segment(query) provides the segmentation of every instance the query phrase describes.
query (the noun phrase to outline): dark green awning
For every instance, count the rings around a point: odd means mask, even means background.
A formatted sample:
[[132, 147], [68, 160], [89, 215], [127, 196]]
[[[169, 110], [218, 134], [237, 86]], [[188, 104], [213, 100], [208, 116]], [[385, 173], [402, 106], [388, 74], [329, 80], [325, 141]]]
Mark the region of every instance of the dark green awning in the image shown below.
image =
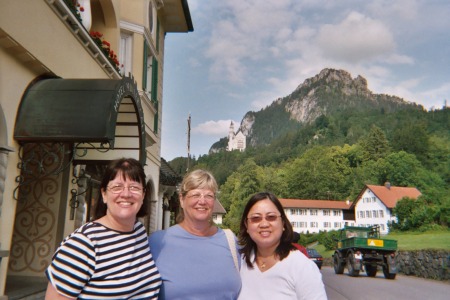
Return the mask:
[[[145, 128], [142, 107], [136, 85], [132, 78], [126, 77], [121, 79], [65, 79], [55, 78], [41, 80], [29, 87], [22, 98], [15, 123], [14, 137], [19, 143], [66, 142], [72, 142], [77, 145], [77, 149], [88, 150], [88, 154], [83, 156], [83, 160], [109, 160], [119, 156], [134, 157], [145, 164]], [[112, 150], [105, 153], [90, 150], [103, 147], [107, 143]]]

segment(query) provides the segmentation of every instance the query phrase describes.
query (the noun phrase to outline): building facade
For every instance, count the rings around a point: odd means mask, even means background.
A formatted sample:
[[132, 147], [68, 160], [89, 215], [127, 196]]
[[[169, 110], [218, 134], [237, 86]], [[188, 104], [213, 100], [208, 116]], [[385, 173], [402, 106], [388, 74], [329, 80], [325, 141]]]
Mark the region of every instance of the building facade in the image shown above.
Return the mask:
[[379, 225], [381, 234], [389, 234], [388, 224], [393, 221], [397, 221], [396, 217], [393, 211], [398, 201], [405, 197], [413, 199], [417, 199], [421, 194], [417, 188], [411, 187], [395, 187], [387, 183], [383, 186], [369, 185], [365, 185], [359, 194], [353, 202], [348, 201], [324, 200], [280, 199], [286, 214], [296, 232], [303, 233], [317, 233], [321, 231], [339, 230], [345, 226], [354, 226], [369, 227], [375, 225]]
[[150, 202], [149, 217], [142, 220], [149, 232], [162, 228], [164, 223], [163, 202], [175, 192], [175, 185], [167, 176], [161, 181], [161, 141], [164, 57], [165, 35], [172, 32], [189, 32], [193, 29], [187, 0], [35, 0], [8, 0], [0, 2], [0, 248], [0, 299], [5, 298], [6, 283], [8, 278], [42, 277], [54, 251], [64, 237], [89, 219], [98, 194], [98, 187], [104, 165], [114, 158], [133, 157], [143, 162], [146, 174], [148, 195], [145, 201]]
[[389, 232], [388, 223], [393, 221], [397, 221], [396, 217], [393, 211], [398, 201], [405, 197], [408, 197], [412, 199], [417, 199], [421, 194], [417, 188], [411, 187], [399, 187], [391, 186], [388, 182], [384, 186], [370, 185], [366, 185], [355, 200], [352, 206], [355, 212], [355, 220], [357, 225], [367, 227], [374, 225], [380, 225], [380, 234], [386, 234]]
[[290, 199], [280, 199], [286, 214], [292, 225], [295, 232], [302, 233], [317, 233], [321, 231], [339, 230], [345, 226], [354, 226], [355, 223], [351, 209], [351, 203], [348, 201], [322, 200], [312, 200]]

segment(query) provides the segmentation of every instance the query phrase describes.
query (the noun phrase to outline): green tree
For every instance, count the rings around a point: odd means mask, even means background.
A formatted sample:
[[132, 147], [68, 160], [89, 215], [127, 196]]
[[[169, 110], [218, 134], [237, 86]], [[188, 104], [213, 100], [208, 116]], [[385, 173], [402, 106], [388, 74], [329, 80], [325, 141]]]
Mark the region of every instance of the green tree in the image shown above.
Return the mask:
[[317, 146], [307, 151], [302, 157], [295, 160], [287, 166], [286, 172], [287, 192], [290, 198], [317, 199], [342, 199], [346, 198], [350, 184], [348, 175], [352, 173], [346, 154], [346, 149], [339, 147], [326, 148], [326, 147]]
[[430, 205], [425, 199], [424, 197], [420, 197], [417, 199], [413, 199], [406, 197], [399, 201], [394, 209], [394, 213], [397, 218], [397, 222], [393, 224], [393, 229], [398, 229], [402, 231], [422, 229], [427, 229], [433, 224], [439, 224], [440, 211], [438, 207], [434, 205]]
[[393, 227], [394, 229], [398, 229], [403, 231], [408, 230], [412, 228], [411, 219], [410, 221], [411, 217], [415, 204], [416, 206], [415, 201], [416, 200], [406, 197], [398, 201], [393, 211], [397, 218], [397, 222], [393, 223]]
[[377, 163], [378, 183], [382, 184], [387, 181], [396, 186], [411, 186], [418, 187], [419, 183], [419, 178], [418, 174], [423, 168], [421, 164], [413, 154], [410, 154], [404, 151], [392, 153], [384, 159], [379, 160]]
[[220, 197], [224, 203], [229, 204], [229, 210], [224, 219], [224, 225], [231, 229], [231, 230], [237, 234], [239, 230], [240, 221], [242, 216], [243, 210], [250, 196], [262, 190], [263, 174], [263, 168], [256, 165], [256, 163], [251, 159], [249, 159], [230, 176], [231, 178], [224, 183], [221, 187]]
[[403, 151], [414, 154], [420, 161], [425, 161], [426, 157], [429, 147], [429, 137], [424, 124], [413, 123], [409, 123], [409, 124], [399, 127], [394, 131], [393, 136], [393, 141], [395, 141], [392, 146], [395, 151]]
[[381, 158], [384, 158], [390, 152], [390, 148], [389, 143], [383, 131], [377, 126], [373, 125], [368, 135], [361, 139], [359, 142], [363, 150], [363, 156], [364, 160], [371, 160], [376, 161]]

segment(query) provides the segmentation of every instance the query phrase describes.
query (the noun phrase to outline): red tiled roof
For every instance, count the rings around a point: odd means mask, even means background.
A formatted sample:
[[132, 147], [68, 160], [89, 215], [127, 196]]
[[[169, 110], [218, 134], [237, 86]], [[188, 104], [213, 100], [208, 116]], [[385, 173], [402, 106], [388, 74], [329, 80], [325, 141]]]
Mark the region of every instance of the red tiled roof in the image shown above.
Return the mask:
[[314, 200], [292, 199], [279, 199], [284, 208], [311, 208], [334, 209], [349, 209], [351, 205], [351, 203], [346, 204], [346, 201], [332, 200]]
[[366, 185], [368, 189], [370, 189], [383, 203], [386, 207], [390, 208], [394, 208], [399, 200], [400, 200], [404, 197], [408, 197], [413, 199], [417, 199], [421, 194], [421, 193], [417, 188], [413, 187], [398, 187], [392, 186], [388, 187], [384, 186]]

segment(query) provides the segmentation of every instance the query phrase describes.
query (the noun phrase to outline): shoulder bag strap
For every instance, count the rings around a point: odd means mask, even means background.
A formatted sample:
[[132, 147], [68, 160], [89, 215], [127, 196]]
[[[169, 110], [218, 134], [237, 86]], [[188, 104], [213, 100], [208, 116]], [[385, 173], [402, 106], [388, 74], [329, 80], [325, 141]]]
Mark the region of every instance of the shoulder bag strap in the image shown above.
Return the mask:
[[234, 262], [236, 268], [239, 273], [239, 268], [237, 254], [235, 240], [233, 232], [229, 229], [223, 229], [225, 233], [228, 243]]

